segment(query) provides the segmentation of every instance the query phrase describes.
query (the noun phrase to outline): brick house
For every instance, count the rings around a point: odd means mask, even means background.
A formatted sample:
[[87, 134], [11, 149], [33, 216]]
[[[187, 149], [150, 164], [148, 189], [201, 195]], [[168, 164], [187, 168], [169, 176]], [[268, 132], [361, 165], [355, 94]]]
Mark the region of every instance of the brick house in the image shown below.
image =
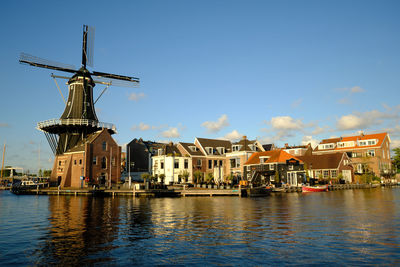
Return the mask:
[[338, 179], [340, 173], [343, 175], [343, 179], [348, 183], [354, 182], [354, 169], [348, 156], [347, 153], [341, 152], [343, 153], [338, 152], [338, 153], [323, 154], [317, 155], [312, 155], [310, 154], [306, 155], [297, 157], [304, 162], [307, 167], [305, 167], [309, 177], [313, 179], [317, 179], [321, 178], [326, 180], [331, 179]]
[[194, 143], [199, 149], [206, 157], [206, 163], [205, 174], [209, 173], [213, 174], [214, 180], [216, 182], [223, 182], [225, 178], [230, 172], [229, 166], [227, 163], [226, 153], [231, 150], [231, 142], [228, 140], [211, 139], [201, 138], [196, 138]]
[[190, 172], [190, 174], [189, 181], [193, 183], [195, 182], [193, 174], [195, 173], [193, 172], [199, 171], [204, 174], [206, 173], [207, 169], [207, 164], [208, 162], [205, 154], [193, 143], [188, 143], [180, 142], [176, 145], [181, 154], [190, 158], [192, 168]]
[[346, 152], [351, 161], [356, 175], [360, 175], [366, 172], [372, 171], [376, 175], [382, 177], [387, 177], [391, 175], [392, 171], [390, 155], [390, 138], [387, 133], [367, 134], [362, 134], [354, 136], [334, 138], [322, 140], [318, 146], [314, 149], [313, 153], [318, 155], [336, 152]]
[[121, 174], [121, 148], [114, 140], [106, 128], [89, 135], [86, 139], [81, 141], [75, 146], [64, 153], [56, 156], [51, 176], [51, 183], [54, 185], [60, 185], [62, 188], [67, 187], [86, 187], [90, 184], [96, 184], [104, 186], [111, 186], [119, 181]]
[[243, 164], [247, 162], [251, 155], [256, 152], [264, 151], [264, 147], [256, 140], [248, 140], [246, 136], [243, 136], [241, 140], [237, 142], [232, 143], [231, 148], [226, 155], [227, 161], [229, 165], [229, 173], [231, 174], [239, 180], [243, 177]]

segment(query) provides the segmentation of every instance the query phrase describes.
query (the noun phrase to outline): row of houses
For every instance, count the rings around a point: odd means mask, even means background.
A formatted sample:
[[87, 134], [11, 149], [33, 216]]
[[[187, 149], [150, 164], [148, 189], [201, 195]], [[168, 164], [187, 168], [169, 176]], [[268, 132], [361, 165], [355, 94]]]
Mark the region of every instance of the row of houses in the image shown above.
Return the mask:
[[341, 179], [349, 183], [357, 181], [357, 177], [365, 173], [371, 173], [379, 177], [389, 177], [392, 173], [390, 154], [390, 139], [387, 133], [373, 134], [334, 138], [322, 140], [318, 146], [313, 149], [311, 145], [293, 146], [286, 145], [282, 148], [276, 147], [272, 144], [262, 145], [258, 140], [248, 140], [246, 136], [237, 142], [217, 139], [195, 138], [194, 143], [186, 143], [182, 142], [166, 144], [136, 139], [127, 144], [125, 162], [127, 175], [139, 180], [141, 173], [150, 173], [154, 176], [163, 177], [166, 184], [186, 182], [191, 183], [198, 183], [199, 173], [203, 180], [207, 177], [212, 179], [216, 183], [226, 182], [228, 180], [245, 180], [255, 183], [286, 183], [292, 185], [308, 182], [307, 179]]

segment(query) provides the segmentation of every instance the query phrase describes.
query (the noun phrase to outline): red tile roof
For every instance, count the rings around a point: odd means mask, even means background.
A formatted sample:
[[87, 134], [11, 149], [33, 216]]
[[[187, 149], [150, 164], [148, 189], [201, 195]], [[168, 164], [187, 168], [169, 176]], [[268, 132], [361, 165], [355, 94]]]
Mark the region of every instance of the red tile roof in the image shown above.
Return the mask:
[[266, 163], [286, 163], [286, 160], [293, 159], [300, 160], [298, 161], [303, 162], [298, 158], [297, 158], [282, 150], [273, 150], [271, 151], [257, 152], [251, 155], [251, 156], [245, 164], [245, 165], [260, 164], [260, 157], [266, 156], [270, 157], [268, 159], [263, 162]]
[[[387, 135], [387, 133], [378, 133], [376, 134], [365, 134], [354, 136], [343, 137], [337, 138], [325, 139], [320, 142], [320, 144], [324, 144], [342, 142], [354, 141], [356, 145], [351, 147], [335, 147], [334, 151], [335, 150], [347, 150], [357, 148], [362, 148], [379, 147], [381, 146]], [[372, 139], [377, 139], [378, 141], [376, 145], [363, 146], [359, 146], [356, 141], [366, 140], [370, 140]], [[321, 150], [323, 149], [318, 149], [318, 145], [315, 150]], [[327, 149], [325, 150], [329, 150], [331, 149]]]

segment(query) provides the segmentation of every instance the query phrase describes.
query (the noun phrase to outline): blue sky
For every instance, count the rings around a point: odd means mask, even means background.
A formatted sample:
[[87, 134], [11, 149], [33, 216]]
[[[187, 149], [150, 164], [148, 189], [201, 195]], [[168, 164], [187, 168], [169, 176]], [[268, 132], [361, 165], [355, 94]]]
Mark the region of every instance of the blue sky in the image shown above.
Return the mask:
[[[23, 167], [32, 171], [52, 167], [53, 156], [45, 136], [35, 128], [37, 122], [60, 117], [65, 108], [51, 75], [52, 71], [18, 64], [20, 52], [80, 67], [82, 27], [85, 23], [96, 28], [94, 51], [94, 70], [140, 77], [140, 88], [111, 87], [95, 106], [100, 121], [114, 123], [118, 131], [114, 138], [122, 145], [135, 138], [192, 142], [195, 137], [236, 139], [243, 135], [268, 143], [297, 145], [335, 136], [351, 135], [363, 129], [366, 133], [388, 131], [392, 140], [392, 148], [400, 145], [399, 106], [400, 72], [400, 1], [150, 1], [144, 1], [61, 1], [6, 1], [2, 3], [0, 54], [2, 63], [1, 68], [0, 144], [7, 143], [6, 164]], [[95, 97], [101, 92], [103, 86], [95, 86]], [[66, 96], [65, 80], [58, 80]]]

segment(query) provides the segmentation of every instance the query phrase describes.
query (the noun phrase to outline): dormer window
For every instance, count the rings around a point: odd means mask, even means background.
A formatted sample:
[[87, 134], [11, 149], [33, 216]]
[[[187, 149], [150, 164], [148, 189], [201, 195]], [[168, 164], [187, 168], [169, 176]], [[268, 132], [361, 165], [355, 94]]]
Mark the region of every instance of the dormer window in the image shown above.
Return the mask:
[[220, 155], [221, 153], [221, 155], [225, 154], [225, 148], [223, 147], [218, 147], [217, 149]]
[[189, 149], [193, 152], [199, 151], [197, 150], [199, 149], [195, 146], [189, 146]]
[[233, 145], [232, 147], [232, 151], [240, 151], [241, 147], [241, 145]]
[[208, 154], [212, 155], [213, 153], [213, 148], [211, 147], [206, 147], [205, 150], [206, 150]]
[[271, 157], [269, 156], [261, 156], [260, 159], [260, 163], [264, 163]]

